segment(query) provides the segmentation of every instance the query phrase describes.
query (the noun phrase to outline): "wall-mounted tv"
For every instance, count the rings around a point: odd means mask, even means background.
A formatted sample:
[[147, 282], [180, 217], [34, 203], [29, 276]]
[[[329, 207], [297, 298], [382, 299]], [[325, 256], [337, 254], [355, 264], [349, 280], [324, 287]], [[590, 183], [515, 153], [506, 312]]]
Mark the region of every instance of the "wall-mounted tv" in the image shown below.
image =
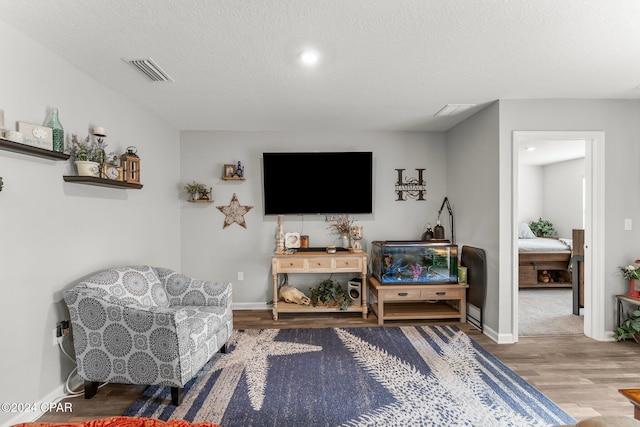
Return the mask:
[[264, 211], [265, 215], [295, 214], [368, 214], [373, 212], [373, 172], [371, 152], [271, 152], [263, 154], [263, 179]]

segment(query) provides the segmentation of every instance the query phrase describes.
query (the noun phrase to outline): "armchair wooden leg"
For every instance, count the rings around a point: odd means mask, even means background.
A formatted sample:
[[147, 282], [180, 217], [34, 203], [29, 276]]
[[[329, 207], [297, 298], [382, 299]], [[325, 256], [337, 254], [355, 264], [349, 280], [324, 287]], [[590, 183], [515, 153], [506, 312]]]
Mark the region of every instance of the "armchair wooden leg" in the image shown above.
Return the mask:
[[179, 387], [171, 387], [171, 404], [175, 406], [179, 406], [182, 403], [183, 399], [183, 388]]
[[99, 382], [85, 381], [84, 384], [84, 395], [85, 399], [91, 399], [97, 393]]

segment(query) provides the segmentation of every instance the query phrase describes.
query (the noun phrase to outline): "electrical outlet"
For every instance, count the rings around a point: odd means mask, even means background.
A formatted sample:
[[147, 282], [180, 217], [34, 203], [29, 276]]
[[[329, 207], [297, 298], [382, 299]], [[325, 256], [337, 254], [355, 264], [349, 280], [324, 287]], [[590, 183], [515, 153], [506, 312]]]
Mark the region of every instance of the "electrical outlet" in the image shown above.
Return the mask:
[[625, 219], [624, 222], [624, 230], [632, 230], [632, 219]]
[[242, 281], [243, 279], [243, 272], [238, 272], [237, 275], [237, 279], [238, 281]]

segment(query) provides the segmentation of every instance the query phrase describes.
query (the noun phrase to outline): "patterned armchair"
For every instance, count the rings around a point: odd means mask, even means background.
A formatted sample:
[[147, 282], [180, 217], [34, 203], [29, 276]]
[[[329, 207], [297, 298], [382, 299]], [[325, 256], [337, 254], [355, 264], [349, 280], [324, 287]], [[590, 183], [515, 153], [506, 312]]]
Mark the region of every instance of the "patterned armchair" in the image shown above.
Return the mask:
[[220, 283], [194, 279], [168, 269], [145, 266], [129, 266], [101, 271], [64, 292], [64, 298], [70, 312], [78, 375], [85, 380], [85, 398], [93, 398], [100, 382], [171, 386], [172, 404], [181, 404], [183, 387], [217, 351], [226, 352], [226, 344], [232, 333], [232, 288], [230, 283]]

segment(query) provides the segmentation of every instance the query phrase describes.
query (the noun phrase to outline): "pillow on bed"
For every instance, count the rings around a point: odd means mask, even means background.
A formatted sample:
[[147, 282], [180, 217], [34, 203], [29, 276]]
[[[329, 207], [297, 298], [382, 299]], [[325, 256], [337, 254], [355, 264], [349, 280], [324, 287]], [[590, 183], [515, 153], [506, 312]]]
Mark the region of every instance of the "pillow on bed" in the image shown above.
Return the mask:
[[518, 238], [521, 239], [535, 239], [536, 237], [534, 233], [531, 230], [528, 224], [526, 223], [521, 223], [520, 225], [519, 223]]

